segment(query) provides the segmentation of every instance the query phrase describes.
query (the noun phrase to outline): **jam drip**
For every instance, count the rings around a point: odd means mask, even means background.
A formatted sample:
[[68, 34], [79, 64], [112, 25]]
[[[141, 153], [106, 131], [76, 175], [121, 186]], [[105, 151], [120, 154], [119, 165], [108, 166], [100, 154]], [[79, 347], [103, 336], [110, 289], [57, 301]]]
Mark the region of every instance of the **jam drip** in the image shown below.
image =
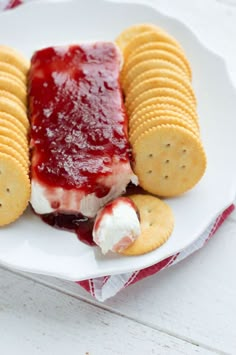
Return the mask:
[[65, 230], [75, 232], [79, 239], [81, 241], [88, 245], [92, 246], [96, 244], [93, 241], [92, 232], [94, 223], [94, 219], [89, 218], [84, 216], [81, 214], [69, 214], [55, 213], [51, 213], [49, 214], [45, 214], [41, 216], [42, 220], [46, 223], [56, 228]]
[[[65, 230], [70, 231], [75, 233], [80, 241], [88, 245], [92, 246], [96, 245], [93, 240], [92, 231], [94, 226], [95, 218], [89, 218], [80, 214], [72, 214], [58, 213], [54, 212], [54, 213], [45, 214], [40, 216], [43, 221], [49, 225], [56, 228]], [[127, 187], [126, 194], [122, 197], [119, 198], [119, 201], [123, 199], [129, 202], [135, 208], [139, 221], [140, 219], [139, 212], [133, 202], [129, 199], [127, 199], [128, 196], [134, 194], [144, 194], [146, 193], [141, 187], [133, 185], [131, 182]], [[112, 213], [113, 208], [115, 203], [111, 202], [106, 205], [106, 210], [105, 208], [106, 213]], [[101, 216], [96, 221], [97, 227], [100, 222]]]
[[[99, 42], [92, 44], [73, 45], [66, 47], [51, 47], [37, 51], [32, 58], [29, 76], [29, 109], [31, 124], [31, 147], [32, 155], [31, 174], [32, 180], [39, 188], [34, 187], [37, 194], [43, 193], [45, 198], [55, 213], [46, 214], [42, 216], [43, 221], [54, 227], [75, 232], [80, 240], [90, 245], [94, 244], [92, 238], [92, 230], [94, 221], [82, 215], [81, 201], [90, 194], [94, 194], [98, 199], [108, 195], [111, 189], [117, 185], [120, 192], [124, 190], [132, 174], [130, 164], [131, 152], [127, 137], [128, 123], [124, 108], [119, 76], [121, 60], [119, 51], [113, 42]], [[42, 213], [37, 204], [31, 203], [36, 213]], [[77, 210], [78, 214], [70, 213]]]

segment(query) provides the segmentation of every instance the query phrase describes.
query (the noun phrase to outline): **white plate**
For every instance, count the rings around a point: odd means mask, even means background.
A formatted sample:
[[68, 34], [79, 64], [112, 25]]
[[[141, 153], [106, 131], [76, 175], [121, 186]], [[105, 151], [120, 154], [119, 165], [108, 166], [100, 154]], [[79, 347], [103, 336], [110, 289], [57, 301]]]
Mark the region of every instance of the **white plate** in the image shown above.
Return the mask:
[[218, 214], [234, 200], [236, 188], [236, 167], [234, 156], [236, 149], [235, 133], [236, 129], [236, 96], [228, 76], [223, 60], [203, 47], [192, 33], [182, 24], [157, 12], [153, 8], [141, 5], [112, 3], [95, 0], [77, 1], [52, 3], [42, 2], [33, 2], [7, 12], [0, 15], [0, 43], [15, 47], [30, 57], [34, 50], [46, 46], [91, 40], [113, 40], [125, 27], [135, 23], [146, 22], [151, 22], [163, 27], [178, 39], [185, 49], [193, 70], [194, 86], [198, 100], [202, 137], [208, 157], [208, 166], [206, 174], [199, 184], [190, 192], [180, 197], [167, 200], [174, 211], [176, 222], [175, 228], [170, 240], [160, 248], [146, 255], [137, 257], [121, 257], [117, 255], [102, 256], [98, 248], [89, 247], [79, 242], [74, 234], [56, 230], [45, 224], [29, 210], [15, 223], [0, 230], [0, 263], [9, 267], [36, 273], [46, 274], [69, 280], [79, 280], [111, 274], [123, 273], [147, 267], [185, 248], [197, 239], [214, 218]]

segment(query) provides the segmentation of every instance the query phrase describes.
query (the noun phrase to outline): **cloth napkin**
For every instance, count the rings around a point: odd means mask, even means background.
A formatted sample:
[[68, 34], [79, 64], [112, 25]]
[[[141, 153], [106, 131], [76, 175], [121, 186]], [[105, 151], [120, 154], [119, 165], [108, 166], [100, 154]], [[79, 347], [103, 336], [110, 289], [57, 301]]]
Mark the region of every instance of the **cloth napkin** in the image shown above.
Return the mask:
[[145, 278], [155, 274], [168, 267], [174, 265], [189, 256], [193, 253], [201, 248], [210, 240], [221, 225], [225, 220], [234, 210], [235, 206], [232, 204], [220, 214], [218, 216], [198, 238], [197, 240], [188, 247], [180, 252], [169, 257], [147, 268], [128, 273], [118, 275], [106, 276], [77, 282], [82, 286], [82, 287], [98, 300], [102, 302], [116, 295], [118, 292], [132, 284], [133, 284]]
[[[123, 289], [145, 278], [153, 275], [181, 261], [204, 246], [213, 236], [218, 229], [225, 220], [232, 212], [236, 206], [232, 204], [221, 213], [217, 217], [199, 237], [197, 240], [188, 247], [180, 252], [165, 259], [149, 267], [132, 272], [116, 275], [107, 275], [107, 276], [76, 282], [81, 286], [99, 301], [102, 302], [114, 296]], [[20, 5], [30, 0], [0, 0], [0, 10], [8, 10]]]

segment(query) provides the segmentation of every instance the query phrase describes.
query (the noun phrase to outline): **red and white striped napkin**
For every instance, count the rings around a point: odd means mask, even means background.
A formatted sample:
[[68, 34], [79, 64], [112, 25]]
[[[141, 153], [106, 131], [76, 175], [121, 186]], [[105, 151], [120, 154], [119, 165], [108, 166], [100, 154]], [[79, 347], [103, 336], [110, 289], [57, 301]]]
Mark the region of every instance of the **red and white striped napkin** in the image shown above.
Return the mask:
[[[102, 302], [114, 296], [123, 289], [145, 278], [153, 275], [170, 266], [175, 264], [189, 256], [196, 251], [203, 247], [213, 236], [218, 229], [225, 220], [232, 212], [235, 208], [233, 204], [232, 204], [221, 213], [208, 227], [199, 237], [199, 238], [186, 249], [155, 264], [147, 268], [123, 274], [106, 276], [77, 282], [80, 285], [94, 297], [98, 300]], [[8, 10], [20, 5], [30, 0], [0, 0], [0, 10]]]
[[167, 268], [181, 261], [190, 255], [204, 246], [213, 236], [218, 229], [228, 216], [232, 213], [235, 208], [233, 204], [232, 204], [219, 215], [198, 238], [195, 242], [181, 252], [167, 258], [147, 268], [124, 274], [101, 277], [78, 282], [82, 287], [98, 300], [102, 302], [116, 295], [120, 291], [128, 286], [137, 282], [145, 278], [155, 274], [162, 270]]
[[0, 10], [5, 10], [13, 8], [23, 3], [23, 1], [19, 0], [0, 0]]

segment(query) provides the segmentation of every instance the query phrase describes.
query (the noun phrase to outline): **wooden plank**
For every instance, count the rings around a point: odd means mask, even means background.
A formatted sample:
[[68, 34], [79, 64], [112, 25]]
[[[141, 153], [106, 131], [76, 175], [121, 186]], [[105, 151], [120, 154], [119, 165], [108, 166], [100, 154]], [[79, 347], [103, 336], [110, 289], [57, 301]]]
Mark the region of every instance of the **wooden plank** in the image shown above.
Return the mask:
[[77, 354], [101, 355], [110, 354], [171, 354], [195, 354], [210, 355], [212, 352], [165, 334], [156, 330], [93, 306], [89, 304], [68, 296], [2, 269], [0, 269], [0, 329], [1, 333], [0, 354], [47, 354]]
[[[234, 213], [210, 243], [203, 249], [192, 257], [170, 269], [130, 287], [102, 306], [105, 309], [109, 309], [114, 315], [108, 314], [100, 309], [101, 314], [94, 312], [102, 319], [108, 319], [118, 337], [127, 332], [125, 340], [126, 348], [132, 336], [125, 325], [136, 323], [129, 320], [123, 322], [118, 322], [116, 312], [144, 324], [135, 330], [138, 338], [146, 325], [157, 331], [154, 336], [158, 337], [163, 332], [176, 336], [213, 349], [214, 354], [220, 352], [235, 353], [236, 345], [236, 307], [235, 309], [236, 289], [234, 272], [236, 265], [235, 255], [236, 245], [236, 224], [236, 214]], [[47, 342], [59, 352], [65, 349], [61, 340], [63, 333], [58, 323], [62, 323], [62, 313], [56, 314], [62, 303], [63, 310], [70, 308], [72, 313], [68, 311], [67, 316], [72, 318], [71, 322], [66, 318], [67, 328], [73, 329], [72, 333], [65, 335], [65, 344], [76, 345], [75, 338], [83, 340], [80, 351], [94, 351], [97, 355], [102, 349], [96, 346], [85, 349], [84, 345], [89, 343], [96, 332], [89, 329], [87, 338], [83, 330], [80, 335], [75, 329], [77, 320], [73, 313], [82, 314], [81, 321], [88, 326], [87, 316], [91, 307], [82, 302], [73, 300], [71, 308], [67, 303], [68, 296], [55, 296], [55, 291], [49, 294], [43, 287], [27, 282], [24, 292], [20, 287], [19, 300], [10, 298], [11, 306], [5, 307], [7, 300], [0, 302], [0, 323], [1, 327], [10, 320], [0, 343], [1, 353], [9, 353], [6, 348], [17, 333], [23, 340], [18, 343], [26, 354], [51, 353], [45, 350]], [[178, 18], [187, 24], [207, 46], [225, 57], [233, 76], [234, 83], [236, 83], [236, 71], [235, 62], [236, 42], [234, 38], [236, 31], [236, 7], [226, 5], [234, 0], [201, 0], [194, 2], [185, 0], [173, 1], [157, 0], [148, 1], [158, 6], [159, 10]], [[72, 283], [32, 276], [80, 299], [88, 300], [95, 303], [84, 291]], [[98, 334], [95, 338], [100, 345], [105, 338], [104, 332], [108, 329], [96, 318], [96, 328]], [[9, 293], [17, 294], [17, 289], [10, 282], [16, 278], [9, 274], [1, 283], [1, 290], [8, 283], [10, 290], [5, 294], [9, 297]], [[169, 348], [165, 353], [161, 345], [155, 348], [153, 353], [164, 354], [175, 354], [174, 349], [177, 345], [168, 343]], [[151, 353], [152, 346], [150, 328], [144, 346], [147, 353]], [[20, 300], [28, 300], [27, 313], [19, 306]], [[133, 350], [139, 354], [142, 348], [139, 341]], [[187, 349], [184, 344], [184, 353], [191, 354], [197, 349]], [[124, 349], [119, 343], [116, 350], [121, 353]], [[29, 285], [37, 290], [32, 296]], [[21, 330], [22, 320], [26, 318], [25, 326]], [[25, 295], [30, 294], [33, 301], [29, 301]], [[55, 309], [50, 305], [50, 301], [55, 301]], [[40, 333], [46, 327], [46, 337]], [[118, 333], [117, 327], [123, 329], [123, 333]], [[35, 344], [40, 344], [41, 348], [36, 350]], [[38, 321], [37, 313], [43, 315]], [[29, 338], [24, 334], [29, 329]], [[18, 279], [17, 285], [24, 283]], [[39, 293], [39, 303], [35, 304]], [[208, 354], [205, 348], [201, 353]], [[5, 322], [1, 317], [5, 313]], [[5, 337], [9, 341], [2, 342]], [[89, 319], [95, 320], [90, 314]], [[28, 308], [31, 303], [32, 311]], [[113, 335], [112, 330], [107, 334]], [[55, 327], [55, 333], [51, 330]]]
[[30, 276], [37, 280], [82, 300], [87, 300], [103, 308], [133, 319], [139, 322], [182, 339], [214, 349], [220, 352], [233, 353], [236, 348], [236, 282], [234, 272], [236, 265], [235, 251], [236, 247], [236, 223], [232, 221], [226, 221], [225, 223], [213, 238], [206, 246], [191, 257], [172, 267], [154, 276], [144, 280], [130, 287], [103, 304], [98, 303], [76, 284], [69, 282], [31, 274]]

